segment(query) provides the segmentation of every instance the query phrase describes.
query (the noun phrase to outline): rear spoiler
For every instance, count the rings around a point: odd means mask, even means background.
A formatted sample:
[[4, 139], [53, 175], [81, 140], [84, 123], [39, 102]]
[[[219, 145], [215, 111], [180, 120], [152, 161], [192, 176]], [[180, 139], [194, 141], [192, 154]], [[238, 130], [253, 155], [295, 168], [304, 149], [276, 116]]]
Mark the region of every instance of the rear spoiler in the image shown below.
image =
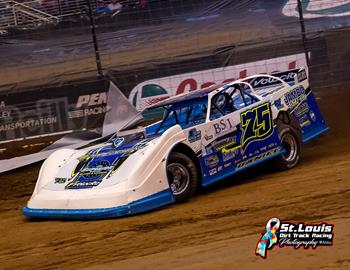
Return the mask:
[[[269, 74], [269, 75], [280, 78], [282, 80], [291, 86], [299, 83], [307, 79], [307, 74], [305, 69], [303, 68], [299, 68], [301, 69], [294, 69], [282, 72], [273, 73]], [[257, 76], [253, 78], [247, 80], [247, 82], [251, 84], [254, 89], [265, 88], [267, 88], [279, 85], [281, 82], [278, 80], [270, 77], [266, 77], [262, 73], [261, 76]]]

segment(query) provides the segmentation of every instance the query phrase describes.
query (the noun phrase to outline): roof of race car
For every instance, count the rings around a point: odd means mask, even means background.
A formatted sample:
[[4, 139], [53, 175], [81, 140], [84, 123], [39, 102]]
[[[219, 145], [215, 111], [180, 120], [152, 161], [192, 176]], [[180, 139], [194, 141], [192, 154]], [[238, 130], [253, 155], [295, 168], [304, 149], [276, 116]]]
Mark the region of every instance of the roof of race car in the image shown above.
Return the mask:
[[148, 109], [156, 108], [174, 104], [177, 103], [195, 99], [202, 98], [208, 96], [209, 93], [220, 88], [221, 87], [225, 85], [226, 84], [220, 84], [218, 85], [210, 86], [210, 87], [199, 90], [193, 91], [188, 93], [184, 93], [176, 96], [170, 97], [153, 105], [148, 107]]

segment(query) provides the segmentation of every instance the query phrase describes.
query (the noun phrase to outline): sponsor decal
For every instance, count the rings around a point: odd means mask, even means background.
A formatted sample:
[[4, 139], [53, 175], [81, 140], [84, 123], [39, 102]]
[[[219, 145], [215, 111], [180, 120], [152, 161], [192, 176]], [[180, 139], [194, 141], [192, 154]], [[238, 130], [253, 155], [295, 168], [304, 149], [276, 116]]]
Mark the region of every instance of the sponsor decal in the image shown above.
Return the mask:
[[204, 162], [205, 160], [205, 165], [209, 167], [214, 167], [219, 163], [219, 159], [217, 155], [214, 155], [210, 156], [206, 158], [205, 158]]
[[[79, 189], [79, 187], [90, 188], [99, 185], [104, 177], [115, 167], [115, 162], [121, 157], [114, 157], [112, 161], [105, 160], [94, 163], [96, 164], [91, 164], [96, 156], [95, 150], [92, 150], [91, 152], [82, 156], [78, 158], [79, 162], [74, 169], [71, 175], [73, 177], [69, 180], [72, 181], [66, 185], [65, 189]], [[88, 185], [87, 182], [95, 184], [92, 185]], [[83, 182], [86, 184], [81, 185], [79, 183]]]
[[135, 149], [131, 148], [126, 148], [128, 149], [114, 150], [109, 152], [103, 153], [99, 153], [93, 156], [100, 157], [114, 155], [126, 154], [130, 154], [136, 151]]
[[80, 171], [80, 175], [82, 175], [85, 177], [92, 178], [98, 175], [105, 174], [114, 167], [112, 166], [110, 166], [110, 162], [106, 160], [102, 161], [100, 161], [92, 165], [89, 166], [91, 167], [83, 167]]
[[269, 220], [266, 225], [265, 230], [259, 240], [256, 247], [255, 252], [256, 255], [266, 259], [268, 250], [271, 250], [275, 246], [283, 247], [287, 246], [294, 247], [295, 250], [303, 246], [305, 250], [310, 248], [315, 249], [320, 246], [332, 246], [334, 238], [334, 225], [326, 223], [311, 224], [299, 223], [297, 224], [289, 222], [282, 222], [279, 218], [275, 217]]
[[[253, 87], [256, 88], [265, 88], [268, 86], [272, 86], [277, 84], [277, 85], [281, 83], [280, 80], [278, 80], [274, 78], [266, 77], [262, 77], [262, 78], [254, 80], [252, 84]], [[293, 81], [295, 76], [296, 76], [296, 73], [292, 71], [290, 71], [284, 75], [278, 76], [278, 74], [273, 74], [277, 77], [278, 77], [284, 81], [287, 82]]]
[[303, 70], [297, 73], [297, 79], [299, 83], [307, 79], [307, 75], [306, 70]]
[[[331, 17], [350, 16], [350, 0], [340, 0], [336, 1], [332, 0], [302, 0], [303, 17], [306, 19], [325, 17]], [[299, 17], [298, 6], [298, 0], [289, 0], [284, 6], [282, 11], [284, 15], [288, 16]]]
[[100, 184], [100, 181], [82, 181], [78, 182], [74, 181], [75, 182], [70, 182], [66, 187], [66, 189], [78, 189], [89, 188], [97, 186]]
[[201, 140], [201, 131], [196, 129], [197, 128], [192, 128], [194, 129], [189, 130], [188, 139], [190, 143], [191, 143]]
[[213, 127], [215, 131], [215, 135], [217, 135], [225, 133], [228, 131], [233, 129], [233, 126], [230, 119], [228, 118], [226, 119], [222, 119], [218, 122], [214, 124], [213, 123]]
[[225, 162], [229, 160], [234, 159], [236, 156], [237, 152], [226, 152], [228, 153], [223, 153], [223, 162]]
[[299, 104], [299, 106], [297, 106], [294, 110], [295, 115], [298, 117], [299, 117], [305, 114], [309, 111], [309, 104], [308, 106], [307, 102], [302, 102], [304, 103]]
[[[65, 187], [65, 189], [72, 189], [91, 188], [99, 185], [104, 177], [115, 167], [111, 166], [109, 161], [105, 160], [104, 161], [100, 161], [94, 164], [87, 167], [89, 162], [91, 162], [90, 158], [86, 159], [86, 155], [84, 155], [82, 161], [81, 160], [74, 171], [73, 170], [72, 177], [73, 175], [72, 181], [68, 183]], [[79, 171], [75, 172], [79, 167]], [[115, 158], [116, 161], [119, 158]], [[81, 166], [80, 163], [84, 163]]]
[[[259, 61], [219, 68], [204, 70], [182, 74], [178, 74], [171, 76], [149, 80], [141, 83], [133, 88], [129, 96], [130, 102], [140, 111], [144, 109], [145, 107], [172, 96], [193, 91], [198, 90], [214, 85], [218, 85], [224, 83], [228, 83], [251, 75], [260, 74], [268, 74], [297, 68], [306, 67], [306, 63], [305, 54], [302, 53], [275, 58], [266, 59]], [[272, 82], [266, 79], [256, 81], [256, 84], [261, 86]], [[283, 79], [293, 79], [294, 73], [288, 73]]]
[[66, 183], [68, 179], [66, 178], [62, 178], [56, 177], [54, 181], [55, 184], [62, 184]]
[[107, 173], [115, 167], [111, 166], [107, 166], [105, 167], [96, 167], [88, 168], [84, 168], [80, 171], [82, 175], [88, 175], [105, 174]]
[[[91, 153], [91, 157], [101, 157], [115, 155], [119, 155], [123, 154], [126, 155], [130, 155], [141, 149], [142, 149], [147, 146], [150, 141], [148, 138], [137, 143], [133, 146], [132, 147], [118, 150], [113, 150], [106, 152], [101, 152]], [[118, 140], [119, 145], [120, 147], [124, 141]], [[125, 139], [122, 137], [117, 137], [120, 139]], [[112, 145], [117, 148], [118, 146]]]
[[204, 157], [213, 153], [212, 147], [210, 146], [208, 147], [204, 147], [203, 151], [204, 150], [203, 152], [202, 150], [202, 156]]
[[208, 135], [206, 133], [204, 137], [206, 141], [209, 141], [213, 139], [213, 135]]
[[113, 142], [113, 146], [116, 148], [117, 148], [122, 145], [125, 139], [123, 138], [125, 137], [119, 137], [115, 138], [112, 142]]
[[272, 114], [271, 109], [270, 103], [267, 102], [253, 108], [245, 111], [240, 115], [243, 132], [241, 139], [241, 148], [243, 152], [244, 152], [249, 144], [257, 140], [262, 140], [268, 138], [273, 132]]
[[275, 107], [280, 110], [281, 109], [284, 107], [282, 103], [281, 98], [277, 99], [274, 101], [274, 103]]
[[235, 144], [229, 145], [226, 146], [222, 148], [222, 153], [225, 154], [230, 153], [234, 153], [238, 152], [238, 150], [241, 146], [236, 143]]
[[217, 173], [217, 168], [212, 168], [214, 169], [209, 170], [209, 175], [211, 176]]
[[[255, 156], [251, 158], [245, 160], [237, 164], [236, 167], [238, 169], [245, 167], [254, 163], [258, 161], [266, 158], [275, 154], [279, 152], [281, 148], [279, 147], [277, 147], [268, 151]], [[243, 158], [247, 158], [245, 155]]]
[[224, 168], [227, 168], [231, 166], [232, 164], [230, 161], [229, 163], [225, 163], [224, 166]]
[[226, 137], [222, 139], [220, 139], [212, 143], [212, 144], [217, 152], [220, 152], [223, 148], [228, 147], [229, 147], [236, 144], [237, 142], [237, 137], [235, 136], [229, 136], [231, 137]]
[[300, 86], [299, 86], [290, 91], [284, 95], [284, 101], [288, 107], [292, 108], [293, 107], [297, 105], [303, 101], [306, 100], [306, 95], [304, 87]]
[[[123, 163], [130, 155], [143, 148], [149, 143], [150, 139], [146, 139], [137, 143], [133, 146], [129, 148], [125, 149], [117, 150], [112, 149], [105, 152], [103, 152], [104, 148], [100, 148], [94, 149], [90, 151], [86, 154], [78, 158], [79, 162], [74, 169], [71, 175], [71, 179], [68, 180], [72, 181], [66, 185], [65, 189], [72, 189], [89, 188], [93, 187], [98, 186], [105, 177], [107, 179], [112, 176]], [[121, 143], [125, 142], [122, 137], [116, 139]], [[95, 157], [98, 161], [96, 163]], [[85, 184], [78, 184], [82, 182]]]
[[234, 158], [239, 154], [239, 150], [241, 147], [241, 145], [237, 143], [237, 138], [235, 137], [231, 137], [232, 139], [233, 140], [229, 143], [225, 145], [221, 148], [221, 152], [223, 156], [223, 160], [224, 162], [230, 160]]
[[308, 118], [306, 114], [305, 116], [304, 116], [299, 120], [301, 128], [302, 127], [309, 126], [311, 123]]

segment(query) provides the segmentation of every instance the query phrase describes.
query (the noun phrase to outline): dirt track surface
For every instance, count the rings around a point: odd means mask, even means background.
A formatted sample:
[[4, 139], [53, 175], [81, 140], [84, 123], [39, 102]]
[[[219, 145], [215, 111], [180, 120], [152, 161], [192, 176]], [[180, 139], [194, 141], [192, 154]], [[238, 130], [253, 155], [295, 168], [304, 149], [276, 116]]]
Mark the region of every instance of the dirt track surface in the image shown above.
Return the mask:
[[[219, 184], [203, 190], [188, 203], [166, 207], [156, 211], [131, 217], [110, 220], [74, 222], [50, 221], [33, 222], [25, 219], [22, 215], [20, 209], [27, 201], [33, 189], [39, 166], [33, 166], [0, 176], [0, 226], [1, 230], [0, 247], [0, 269], [85, 269], [242, 269], [350, 269], [350, 215], [349, 211], [350, 197], [350, 125], [348, 109], [350, 105], [350, 91], [342, 90], [334, 91], [328, 89], [318, 95], [322, 111], [331, 129], [327, 134], [306, 145], [303, 149], [303, 160], [297, 168], [283, 172], [271, 172], [262, 166], [247, 173], [237, 175]], [[274, 216], [290, 221], [312, 223], [327, 222], [335, 224], [335, 241], [333, 247], [321, 247], [314, 250], [310, 250], [274, 247], [268, 254], [267, 261], [254, 256], [254, 249], [267, 220]]]

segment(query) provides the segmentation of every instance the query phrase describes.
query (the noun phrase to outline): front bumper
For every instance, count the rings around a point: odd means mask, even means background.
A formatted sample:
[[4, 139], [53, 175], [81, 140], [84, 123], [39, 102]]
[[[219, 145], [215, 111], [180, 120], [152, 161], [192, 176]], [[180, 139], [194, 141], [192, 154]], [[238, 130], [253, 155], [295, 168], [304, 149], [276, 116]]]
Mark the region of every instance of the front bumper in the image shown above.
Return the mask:
[[163, 191], [130, 203], [126, 205], [109, 208], [83, 209], [40, 209], [25, 207], [22, 210], [24, 215], [30, 218], [53, 219], [69, 219], [73, 220], [92, 219], [101, 219], [118, 217], [136, 214], [152, 210], [174, 202], [174, 198], [170, 189], [170, 188]]

